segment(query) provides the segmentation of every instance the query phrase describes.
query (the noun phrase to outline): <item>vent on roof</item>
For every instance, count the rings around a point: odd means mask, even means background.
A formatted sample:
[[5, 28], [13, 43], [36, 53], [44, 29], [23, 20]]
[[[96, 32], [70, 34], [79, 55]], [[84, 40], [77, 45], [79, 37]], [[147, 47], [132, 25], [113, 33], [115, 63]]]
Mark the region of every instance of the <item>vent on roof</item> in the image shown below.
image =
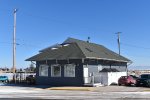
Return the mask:
[[103, 52], [107, 55], [109, 54], [107, 52]]
[[41, 50], [38, 52], [43, 52], [50, 49], [53, 50], [59, 47], [61, 47], [61, 45], [57, 43], [58, 44], [55, 44], [51, 46]]
[[51, 48], [51, 50], [54, 50], [59, 48], [53, 48], [55, 47]]
[[60, 45], [64, 46], [69, 46], [71, 44], [69, 43], [65, 43]]
[[90, 43], [90, 37], [88, 37], [87, 42], [88, 43]]
[[88, 51], [90, 52], [94, 52], [88, 48], [84, 48]]
[[61, 47], [65, 47], [70, 45], [70, 43], [63, 43], [65, 44], [60, 44], [57, 46], [50, 49], [53, 50], [57, 49]]

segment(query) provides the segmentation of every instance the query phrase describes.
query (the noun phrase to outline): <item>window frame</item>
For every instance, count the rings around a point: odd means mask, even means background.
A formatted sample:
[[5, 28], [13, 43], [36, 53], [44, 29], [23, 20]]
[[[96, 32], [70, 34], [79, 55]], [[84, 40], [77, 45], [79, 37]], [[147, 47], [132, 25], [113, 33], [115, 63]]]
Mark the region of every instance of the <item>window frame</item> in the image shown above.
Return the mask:
[[[51, 77], [61, 77], [62, 76], [61, 73], [61, 65], [57, 64], [53, 64], [52, 66], [51, 64]], [[60, 75], [59, 76], [55, 76], [54, 73], [53, 68], [54, 70], [54, 66], [59, 66], [60, 68]]]
[[[71, 78], [76, 77], [76, 65], [74, 64], [65, 64], [64, 67], [64, 77], [73, 77]], [[66, 70], [67, 68], [66, 67], [73, 67], [74, 69], [73, 68], [74, 72], [73, 75], [70, 75], [70, 72], [69, 74], [65, 73], [68, 72]], [[70, 65], [71, 65], [72, 66], [70, 66]]]
[[[43, 64], [39, 66], [39, 75], [37, 76], [44, 77], [48, 77], [48, 73], [49, 66], [47, 64]], [[47, 71], [47, 74], [43, 75], [42, 73], [41, 75], [41, 71], [43, 66], [48, 68], [46, 69], [48, 70], [44, 69]]]

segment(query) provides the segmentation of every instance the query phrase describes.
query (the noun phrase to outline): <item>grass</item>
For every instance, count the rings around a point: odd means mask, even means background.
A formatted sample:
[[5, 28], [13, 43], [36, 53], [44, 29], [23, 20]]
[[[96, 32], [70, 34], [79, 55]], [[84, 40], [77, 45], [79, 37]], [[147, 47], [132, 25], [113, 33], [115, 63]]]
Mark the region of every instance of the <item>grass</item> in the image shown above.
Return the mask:
[[54, 87], [50, 88], [46, 88], [49, 90], [64, 90], [77, 91], [91, 91], [96, 90], [92, 87]]

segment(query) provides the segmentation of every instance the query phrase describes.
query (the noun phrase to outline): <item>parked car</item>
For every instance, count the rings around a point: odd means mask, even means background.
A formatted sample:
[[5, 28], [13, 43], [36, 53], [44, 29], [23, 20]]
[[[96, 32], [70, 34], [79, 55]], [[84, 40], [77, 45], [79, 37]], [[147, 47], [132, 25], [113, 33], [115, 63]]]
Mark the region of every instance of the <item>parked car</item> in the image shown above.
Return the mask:
[[3, 82], [8, 82], [8, 76], [0, 76], [0, 81]]
[[134, 84], [133, 85], [137, 84], [136, 83], [136, 78], [135, 78], [131, 76], [121, 76], [118, 81], [118, 85], [120, 86], [121, 85], [126, 85], [126, 86]]
[[35, 75], [30, 75], [26, 77], [26, 80], [27, 84], [35, 84]]
[[141, 75], [140, 76], [136, 81], [138, 82], [136, 82], [136, 86], [145, 86], [150, 87], [150, 74], [143, 74]]
[[136, 79], [140, 78], [134, 75], [129, 75], [131, 76], [135, 79]]

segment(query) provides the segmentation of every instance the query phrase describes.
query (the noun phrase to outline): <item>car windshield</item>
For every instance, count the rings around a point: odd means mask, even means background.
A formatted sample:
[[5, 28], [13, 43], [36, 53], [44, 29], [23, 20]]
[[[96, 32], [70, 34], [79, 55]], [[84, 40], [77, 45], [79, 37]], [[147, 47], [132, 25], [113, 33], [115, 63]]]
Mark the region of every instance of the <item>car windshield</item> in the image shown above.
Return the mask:
[[139, 78], [133, 75], [130, 75], [132, 78], [136, 79]]
[[141, 78], [147, 78], [145, 79], [150, 78], [150, 75], [141, 75]]
[[127, 76], [123, 76], [120, 78], [125, 79], [127, 78]]

